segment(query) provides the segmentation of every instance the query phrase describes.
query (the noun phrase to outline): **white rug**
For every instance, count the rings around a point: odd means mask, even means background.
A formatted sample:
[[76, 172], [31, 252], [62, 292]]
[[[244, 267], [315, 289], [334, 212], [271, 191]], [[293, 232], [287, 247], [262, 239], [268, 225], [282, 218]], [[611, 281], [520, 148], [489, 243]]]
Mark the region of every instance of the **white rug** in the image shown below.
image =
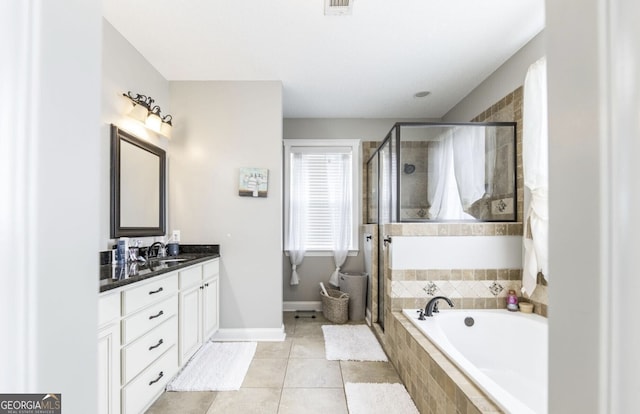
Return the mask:
[[191, 359], [179, 374], [167, 386], [167, 391], [224, 391], [239, 390], [257, 348], [257, 342], [206, 342]]
[[393, 384], [387, 383], [376, 384], [372, 383], [346, 383], [345, 388], [348, 410], [350, 414], [420, 414], [405, 388], [402, 384], [396, 383]]
[[325, 342], [326, 360], [373, 361], [388, 361], [387, 357], [382, 348], [368, 326], [364, 325], [322, 325]]

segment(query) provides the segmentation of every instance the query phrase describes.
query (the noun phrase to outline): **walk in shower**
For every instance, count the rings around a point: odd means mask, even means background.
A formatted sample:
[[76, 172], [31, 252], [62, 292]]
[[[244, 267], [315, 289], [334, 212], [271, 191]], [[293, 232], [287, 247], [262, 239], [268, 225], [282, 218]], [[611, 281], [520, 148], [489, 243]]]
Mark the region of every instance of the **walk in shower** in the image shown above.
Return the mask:
[[379, 253], [378, 258], [378, 321], [383, 325], [384, 303], [384, 258], [383, 249], [388, 240], [383, 233], [383, 225], [390, 223], [418, 222], [508, 222], [517, 220], [516, 173], [516, 122], [491, 122], [487, 123], [396, 123], [368, 160], [366, 168], [366, 220], [368, 224], [378, 224]]

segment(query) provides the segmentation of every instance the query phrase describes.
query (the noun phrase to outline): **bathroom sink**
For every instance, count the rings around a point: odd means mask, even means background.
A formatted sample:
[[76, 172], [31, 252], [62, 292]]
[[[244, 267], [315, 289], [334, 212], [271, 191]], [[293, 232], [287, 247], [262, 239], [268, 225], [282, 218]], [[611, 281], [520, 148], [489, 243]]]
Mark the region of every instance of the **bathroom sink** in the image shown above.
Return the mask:
[[152, 264], [159, 264], [174, 263], [178, 263], [188, 261], [194, 259], [191, 257], [162, 257], [158, 258], [154, 258], [150, 260]]
[[163, 263], [178, 262], [182, 262], [190, 259], [182, 258], [165, 258], [163, 259], [157, 259], [158, 262]]

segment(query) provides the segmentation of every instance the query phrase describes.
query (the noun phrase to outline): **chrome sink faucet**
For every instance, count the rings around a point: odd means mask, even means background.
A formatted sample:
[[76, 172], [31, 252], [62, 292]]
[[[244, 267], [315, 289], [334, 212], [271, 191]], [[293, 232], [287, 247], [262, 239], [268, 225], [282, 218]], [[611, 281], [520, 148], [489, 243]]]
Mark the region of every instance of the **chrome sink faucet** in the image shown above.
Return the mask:
[[157, 252], [155, 256], [156, 257], [165, 257], [166, 255], [165, 247], [164, 243], [160, 242], [155, 242], [149, 246], [147, 252], [147, 258], [150, 259], [153, 257], [153, 250], [157, 245]]
[[420, 314], [419, 319], [421, 320], [425, 320], [425, 316], [428, 317], [432, 317], [434, 313], [439, 313], [438, 306], [438, 301], [443, 300], [447, 302], [450, 307], [454, 307], [454, 305], [450, 299], [446, 297], [442, 296], [437, 296], [428, 301], [424, 310], [425, 311], [419, 310]]

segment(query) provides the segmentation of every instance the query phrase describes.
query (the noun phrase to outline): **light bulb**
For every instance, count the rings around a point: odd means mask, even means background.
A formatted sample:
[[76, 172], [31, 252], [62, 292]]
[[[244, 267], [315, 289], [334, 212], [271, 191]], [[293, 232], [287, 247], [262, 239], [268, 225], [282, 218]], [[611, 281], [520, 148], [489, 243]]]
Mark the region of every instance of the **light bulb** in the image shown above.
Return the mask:
[[156, 132], [160, 133], [161, 131], [161, 124], [162, 122], [160, 117], [155, 113], [150, 113], [147, 118], [145, 123], [148, 128], [151, 129]]
[[129, 116], [139, 121], [144, 122], [147, 118], [147, 116], [149, 112], [147, 108], [143, 105], [137, 104], [135, 104], [131, 111], [130, 110]]
[[164, 122], [162, 122], [161, 125], [160, 130], [160, 134], [168, 138], [171, 138], [172, 126], [171, 124]]

